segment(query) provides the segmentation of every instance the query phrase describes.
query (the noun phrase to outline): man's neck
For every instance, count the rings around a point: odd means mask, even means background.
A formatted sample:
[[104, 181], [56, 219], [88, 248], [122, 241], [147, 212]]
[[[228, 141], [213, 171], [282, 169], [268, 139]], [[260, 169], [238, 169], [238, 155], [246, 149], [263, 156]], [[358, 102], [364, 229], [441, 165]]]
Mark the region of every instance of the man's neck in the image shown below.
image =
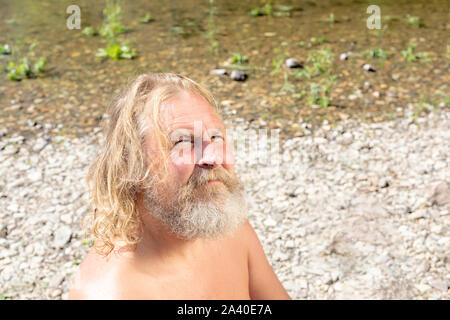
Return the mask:
[[166, 259], [184, 259], [188, 260], [194, 256], [204, 243], [204, 239], [182, 239], [178, 237], [173, 233], [156, 217], [146, 209], [143, 203], [142, 197], [138, 196], [137, 204], [139, 213], [143, 223], [143, 233], [140, 242], [137, 244], [135, 254], [141, 258], [152, 256], [153, 257], [157, 256]]

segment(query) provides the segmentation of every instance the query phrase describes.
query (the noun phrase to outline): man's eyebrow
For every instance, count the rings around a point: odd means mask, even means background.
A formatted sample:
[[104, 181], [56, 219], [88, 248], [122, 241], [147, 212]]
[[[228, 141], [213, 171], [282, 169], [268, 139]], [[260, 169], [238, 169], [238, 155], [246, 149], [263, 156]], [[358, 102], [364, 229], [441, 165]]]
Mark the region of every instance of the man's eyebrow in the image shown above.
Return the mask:
[[[183, 127], [185, 128], [177, 128], [169, 129], [169, 135], [173, 135], [175, 133], [179, 135], [193, 135], [194, 129], [195, 128], [189, 128]], [[206, 131], [210, 134], [220, 134], [224, 135], [226, 131], [224, 128], [212, 128], [214, 129], [209, 129]]]
[[225, 134], [225, 130], [216, 128], [212, 129], [209, 129], [207, 132], [210, 134], [215, 135], [219, 134], [223, 135]]
[[177, 134], [178, 135], [192, 135], [193, 133], [193, 129], [181, 128], [172, 128], [174, 129], [169, 129], [169, 135]]

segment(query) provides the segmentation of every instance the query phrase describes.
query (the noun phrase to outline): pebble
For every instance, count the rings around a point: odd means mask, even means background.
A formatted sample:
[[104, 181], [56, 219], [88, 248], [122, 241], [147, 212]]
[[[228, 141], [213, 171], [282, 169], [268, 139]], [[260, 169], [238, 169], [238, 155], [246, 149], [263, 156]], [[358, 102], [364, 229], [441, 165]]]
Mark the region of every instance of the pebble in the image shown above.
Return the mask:
[[[430, 200], [433, 205], [442, 206], [450, 204], [450, 182], [448, 182], [442, 181], [435, 186], [433, 191], [433, 195], [431, 196]], [[444, 164], [443, 168], [449, 166]]]
[[381, 188], [387, 188], [389, 185], [389, 183], [387, 179], [386, 178], [383, 178], [379, 179], [378, 183], [378, 187]]
[[376, 72], [376, 69], [374, 67], [369, 64], [363, 64], [363, 67], [362, 65], [363, 70], [370, 72]]
[[290, 58], [285, 61], [285, 64], [288, 69], [289, 68], [301, 68], [302, 66], [303, 65], [299, 62], [300, 61], [294, 58]]
[[65, 226], [61, 227], [62, 228], [57, 229], [55, 233], [54, 244], [55, 247], [60, 248], [66, 245], [70, 240], [72, 235], [72, 231], [69, 227]]
[[277, 222], [273, 219], [269, 217], [270, 218], [268, 218], [264, 221], [264, 225], [268, 227], [272, 227], [277, 225]]
[[339, 59], [342, 61], [348, 60], [349, 56], [347, 53], [342, 53], [341, 55], [340, 53]]
[[[443, 109], [422, 117], [425, 121], [413, 126], [413, 117], [405, 112], [405, 118], [370, 125], [347, 118], [336, 127], [325, 121], [318, 130], [305, 125], [303, 129], [310, 129], [310, 135], [288, 139], [283, 144], [283, 157], [279, 166], [271, 164], [246, 165], [246, 154], [236, 154], [236, 173], [244, 180], [249, 202], [249, 220], [258, 235], [271, 265], [293, 299], [368, 298], [419, 299], [424, 298], [449, 299], [446, 259], [449, 248], [448, 228], [450, 216], [447, 204], [450, 157], [448, 141], [449, 113]], [[6, 135], [2, 140], [0, 178], [0, 287], [17, 299], [60, 299], [67, 296], [72, 277], [89, 248], [81, 244], [84, 240], [79, 224], [89, 208], [85, 178], [90, 164], [98, 151], [99, 136], [77, 138], [53, 137], [38, 154], [26, 147], [44, 143], [37, 137], [26, 141], [24, 137]], [[50, 288], [45, 289], [37, 285], [38, 281], [47, 282]], [[232, 123], [243, 130], [245, 122]], [[11, 154], [10, 144], [18, 151]]]
[[286, 248], [295, 248], [295, 244], [293, 240], [288, 240], [285, 245]]
[[238, 70], [233, 70], [231, 73], [230, 77], [232, 80], [239, 81], [245, 81], [247, 78], [247, 76], [244, 71]]
[[221, 76], [227, 75], [227, 70], [225, 69], [214, 69], [210, 71], [210, 74], [214, 75]]

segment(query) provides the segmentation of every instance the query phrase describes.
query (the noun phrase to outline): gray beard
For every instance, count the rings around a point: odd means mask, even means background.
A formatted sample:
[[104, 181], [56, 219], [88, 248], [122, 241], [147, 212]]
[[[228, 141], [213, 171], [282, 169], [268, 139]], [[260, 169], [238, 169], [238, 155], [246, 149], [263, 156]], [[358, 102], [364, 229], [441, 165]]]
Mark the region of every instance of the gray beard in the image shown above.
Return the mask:
[[148, 212], [160, 220], [166, 226], [178, 237], [183, 239], [206, 238], [215, 238], [232, 233], [247, 217], [246, 203], [241, 189], [231, 192], [217, 194], [210, 200], [190, 199], [181, 201], [180, 192], [167, 202], [162, 200], [161, 196], [155, 191], [144, 194], [144, 205]]

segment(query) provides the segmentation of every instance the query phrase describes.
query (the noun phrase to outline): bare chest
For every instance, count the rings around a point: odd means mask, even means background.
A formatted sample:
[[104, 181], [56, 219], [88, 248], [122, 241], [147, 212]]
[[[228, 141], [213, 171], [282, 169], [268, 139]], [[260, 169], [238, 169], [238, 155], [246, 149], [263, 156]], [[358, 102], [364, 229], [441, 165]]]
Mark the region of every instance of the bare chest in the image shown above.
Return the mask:
[[175, 268], [173, 273], [166, 273], [162, 272], [160, 277], [151, 277], [153, 279], [141, 294], [148, 297], [151, 296], [157, 299], [249, 299], [249, 281], [247, 255], [241, 250], [228, 247], [218, 247], [212, 249], [196, 259], [192, 263], [184, 265], [180, 265]]

